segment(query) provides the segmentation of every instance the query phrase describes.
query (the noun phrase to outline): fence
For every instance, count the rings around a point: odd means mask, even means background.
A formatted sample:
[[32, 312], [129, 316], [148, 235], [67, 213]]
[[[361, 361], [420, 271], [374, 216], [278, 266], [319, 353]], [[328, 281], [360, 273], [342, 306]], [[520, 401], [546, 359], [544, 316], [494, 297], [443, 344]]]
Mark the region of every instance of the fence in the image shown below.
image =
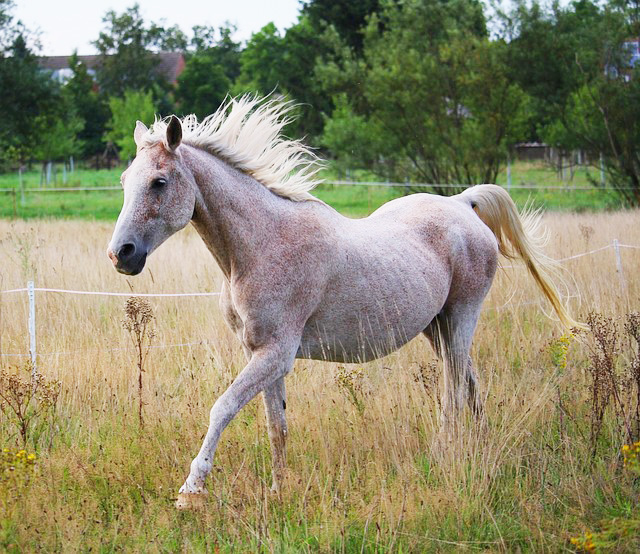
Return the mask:
[[[34, 373], [37, 371], [36, 324], [36, 293], [57, 293], [73, 295], [124, 297], [129, 297], [133, 296], [159, 298], [202, 297], [220, 296], [221, 292], [153, 293], [110, 292], [100, 291], [90, 291], [35, 287], [34, 282], [29, 280], [26, 287], [0, 291], [0, 295], [8, 294], [27, 293], [29, 304], [28, 326], [29, 342], [29, 353], [1, 353], [0, 357], [30, 357]], [[611, 243], [595, 249], [556, 260], [560, 264], [583, 257], [592, 255], [613, 248], [615, 259], [616, 269], [622, 290], [626, 292], [627, 286], [623, 270], [621, 254], [621, 249], [633, 249], [640, 250], [640, 246], [621, 243], [616, 238]], [[154, 348], [165, 348], [202, 345], [202, 340], [200, 342], [154, 345]], [[74, 352], [51, 352], [44, 355], [60, 355], [69, 354]], [[124, 350], [127, 348], [113, 348], [108, 350]], [[516, 267], [511, 265], [502, 265], [507, 268]], [[526, 305], [531, 303], [522, 303]]]
[[[391, 182], [340, 180], [325, 180], [319, 185], [344, 186], [377, 187], [415, 189], [431, 189], [435, 188], [444, 189], [456, 189], [467, 188], [472, 185], [466, 184], [442, 183], [443, 184], [431, 183]], [[556, 191], [560, 192], [573, 191], [615, 192], [621, 190], [636, 190], [632, 187], [624, 187], [614, 188], [603, 186], [570, 185], [566, 182], [561, 183], [539, 184], [509, 184], [503, 187], [509, 190], [531, 190]], [[122, 186], [92, 186], [88, 187], [79, 186], [75, 187], [26, 187], [18, 188], [12, 187], [0, 188], [0, 193], [11, 194], [15, 195], [20, 192], [23, 202], [25, 193], [87, 192], [122, 191]]]

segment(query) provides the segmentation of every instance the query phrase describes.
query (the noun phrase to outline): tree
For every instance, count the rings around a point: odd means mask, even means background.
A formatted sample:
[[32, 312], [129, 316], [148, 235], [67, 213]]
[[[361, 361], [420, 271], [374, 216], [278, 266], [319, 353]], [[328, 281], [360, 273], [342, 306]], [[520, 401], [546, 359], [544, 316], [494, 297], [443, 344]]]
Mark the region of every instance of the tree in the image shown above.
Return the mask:
[[50, 79], [48, 75], [40, 70], [35, 56], [29, 47], [22, 33], [18, 32], [9, 47], [1, 53], [0, 64], [0, 113], [2, 113], [2, 124], [0, 128], [0, 161], [5, 163], [15, 160], [23, 163], [30, 158], [41, 137], [43, 130], [36, 119], [55, 113], [59, 92], [55, 82]]
[[381, 3], [379, 0], [361, 0], [357, 2], [346, 0], [308, 0], [303, 3], [302, 11], [318, 35], [328, 26], [333, 26], [344, 42], [357, 53], [361, 53], [363, 45], [362, 30], [365, 26], [370, 15], [378, 11]]
[[191, 44], [195, 51], [195, 54], [206, 54], [218, 65], [222, 67], [227, 78], [232, 82], [236, 80], [240, 74], [241, 68], [240, 58], [241, 52], [241, 44], [233, 39], [233, 34], [237, 31], [237, 27], [227, 22], [216, 30], [212, 27], [208, 26], [194, 26]]
[[316, 65], [329, 51], [324, 35], [318, 35], [308, 17], [302, 15], [296, 24], [289, 28], [286, 32], [283, 43], [283, 57], [281, 85], [281, 89], [298, 104], [298, 118], [292, 122], [290, 131], [293, 136], [317, 137], [321, 135], [326, 117], [331, 113], [333, 106], [331, 95], [326, 92], [315, 70]]
[[572, 91], [579, 87], [582, 79], [576, 62], [577, 56], [592, 74], [601, 71], [602, 67], [594, 46], [601, 40], [602, 17], [598, 6], [589, 0], [578, 0], [565, 9], [556, 4], [547, 10], [536, 2], [530, 4], [519, 0], [509, 14], [500, 14], [504, 25], [503, 34], [508, 43], [506, 64], [510, 78], [522, 88], [531, 98], [532, 117], [527, 135], [527, 140], [543, 140], [543, 128], [562, 117], [565, 103]]
[[241, 71], [234, 89], [235, 94], [247, 92], [258, 92], [265, 94], [275, 90], [280, 83], [284, 70], [284, 55], [285, 51], [284, 40], [276, 26], [271, 21], [257, 32], [253, 33], [245, 48], [242, 52], [240, 58]]
[[215, 112], [229, 92], [231, 84], [222, 66], [216, 63], [215, 59], [206, 53], [191, 56], [178, 80], [178, 88], [176, 92], [176, 99], [183, 113], [195, 113], [200, 119]]
[[105, 138], [113, 143], [119, 148], [120, 158], [124, 160], [134, 158], [136, 151], [136, 147], [133, 137], [134, 124], [138, 119], [149, 126], [153, 121], [155, 110], [151, 92], [133, 91], [126, 91], [123, 98], [114, 96], [109, 99], [109, 105], [112, 115]]
[[[371, 167], [378, 167], [382, 164], [394, 164], [394, 159], [384, 155], [386, 147], [385, 132], [380, 122], [368, 118], [355, 112], [348, 99], [346, 94], [338, 94], [335, 99], [336, 106], [331, 118], [328, 118], [325, 124], [321, 142], [326, 147], [333, 153], [338, 164], [343, 171], [354, 168]], [[385, 173], [389, 174], [393, 173], [392, 168], [386, 168]]]
[[157, 25], [146, 26], [139, 10], [140, 5], [136, 4], [119, 15], [113, 10], [108, 11], [103, 19], [106, 26], [94, 43], [101, 57], [97, 73], [97, 78], [101, 91], [109, 97], [113, 95], [122, 97], [127, 90], [141, 90], [148, 91], [162, 83], [163, 79], [156, 70], [157, 60], [152, 51], [153, 47], [163, 43], [165, 38]]
[[[386, 21], [382, 31], [376, 15], [371, 17], [365, 33], [363, 58], [348, 57], [341, 66], [329, 64], [320, 70], [334, 87], [343, 86], [348, 95], [350, 110], [373, 129], [382, 130], [385, 139], [374, 141], [382, 150], [372, 164], [374, 169], [396, 180], [410, 179], [435, 184], [434, 189], [441, 194], [448, 194], [457, 190], [436, 185], [452, 183], [465, 184], [494, 181], [509, 147], [521, 134], [527, 118], [527, 98], [520, 88], [508, 80], [504, 58], [505, 46], [502, 42], [488, 42], [481, 5], [474, 0], [447, 2], [436, 0], [413, 0], [398, 4], [387, 4], [381, 16]], [[325, 134], [325, 139], [329, 144], [333, 137]], [[334, 152], [339, 158], [344, 152]], [[336, 115], [344, 118], [344, 111]]]
[[78, 139], [82, 146], [81, 154], [85, 157], [92, 156], [104, 150], [104, 136], [106, 125], [110, 115], [109, 108], [104, 97], [98, 93], [96, 85], [85, 64], [79, 61], [77, 54], [74, 52], [70, 59], [70, 67], [73, 76], [63, 85], [62, 94], [67, 104], [72, 106], [77, 116], [83, 120], [84, 124], [82, 128], [78, 133]]
[[240, 45], [231, 38], [236, 28], [228, 25], [219, 28], [217, 32], [211, 27], [197, 26], [193, 28], [193, 37], [190, 43], [195, 47], [195, 52], [188, 56], [185, 69], [178, 79], [178, 86], [176, 92], [176, 100], [182, 113], [194, 113], [201, 118], [216, 111], [220, 104], [229, 93], [233, 82], [240, 73]]
[[264, 94], [275, 92], [295, 102], [296, 106], [297, 116], [288, 129], [289, 134], [297, 136], [320, 136], [323, 125], [323, 115], [329, 113], [332, 107], [330, 96], [325, 92], [315, 72], [315, 66], [318, 59], [327, 48], [322, 37], [318, 36], [307, 17], [303, 17], [282, 36], [273, 23], [269, 23], [251, 37], [240, 57], [241, 72], [233, 88], [234, 95], [252, 91]]
[[44, 162], [61, 160], [73, 155], [81, 154], [83, 144], [79, 136], [84, 126], [83, 120], [74, 113], [73, 106], [65, 103], [66, 110], [62, 113], [54, 114], [44, 114], [37, 117], [34, 123], [39, 132], [39, 139], [32, 152], [34, 157]]
[[638, 103], [640, 99], [639, 69], [632, 69], [625, 41], [640, 31], [637, 2], [614, 1], [601, 5], [588, 0], [578, 0], [565, 7], [555, 5], [546, 11], [539, 5], [519, 4], [509, 16], [509, 32], [511, 40], [508, 47], [510, 74], [532, 98], [533, 116], [528, 138], [538, 138], [563, 151], [582, 150], [593, 163], [599, 165], [601, 160], [607, 172], [608, 181], [629, 205], [640, 205], [640, 135]]
[[13, 0], [0, 0], [0, 50], [5, 51], [10, 47], [19, 32], [14, 23], [11, 11], [14, 7], [14, 4]]

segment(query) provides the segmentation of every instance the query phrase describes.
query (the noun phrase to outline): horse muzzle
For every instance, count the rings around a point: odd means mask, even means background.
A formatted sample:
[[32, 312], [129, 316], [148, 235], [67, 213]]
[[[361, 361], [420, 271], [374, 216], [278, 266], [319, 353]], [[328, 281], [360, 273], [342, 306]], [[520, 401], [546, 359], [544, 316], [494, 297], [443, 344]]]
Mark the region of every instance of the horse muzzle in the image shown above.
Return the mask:
[[116, 270], [121, 273], [127, 275], [137, 275], [142, 271], [145, 265], [148, 251], [140, 245], [137, 245], [133, 242], [127, 242], [116, 247], [108, 249], [107, 254], [111, 260]]

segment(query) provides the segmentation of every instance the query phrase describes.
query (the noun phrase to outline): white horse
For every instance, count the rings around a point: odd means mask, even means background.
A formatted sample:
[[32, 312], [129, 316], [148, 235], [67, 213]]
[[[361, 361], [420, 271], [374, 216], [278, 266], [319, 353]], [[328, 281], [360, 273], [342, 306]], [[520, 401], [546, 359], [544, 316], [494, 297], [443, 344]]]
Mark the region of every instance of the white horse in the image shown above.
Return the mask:
[[499, 253], [522, 259], [565, 326], [574, 326], [546, 272], [551, 262], [541, 251], [538, 218], [531, 214], [520, 217], [509, 195], [499, 186], [480, 184], [450, 198], [427, 194], [417, 194], [393, 200], [364, 219], [348, 219], [311, 195], [318, 158], [299, 142], [285, 139], [281, 134], [290, 105], [251, 97], [226, 101], [217, 112], [198, 123], [194, 116], [156, 121], [149, 130], [139, 121], [135, 127], [136, 158], [122, 176], [124, 202], [107, 252], [118, 272], [134, 276], [142, 271], [147, 257], [167, 238], [192, 222], [220, 267], [224, 276], [220, 303], [225, 319], [240, 340], [249, 362], [211, 408], [208, 432], [178, 497], [178, 508], [200, 504], [206, 492], [205, 484], [221, 432], [245, 404], [263, 391], [271, 447], [274, 489], [279, 489], [285, 465], [286, 418], [285, 378], [297, 357], [343, 362], [362, 362], [386, 355], [423, 332], [444, 363], [443, 426], [450, 429], [466, 399], [475, 411], [481, 410], [476, 377], [469, 353], [481, 306], [494, 278]]

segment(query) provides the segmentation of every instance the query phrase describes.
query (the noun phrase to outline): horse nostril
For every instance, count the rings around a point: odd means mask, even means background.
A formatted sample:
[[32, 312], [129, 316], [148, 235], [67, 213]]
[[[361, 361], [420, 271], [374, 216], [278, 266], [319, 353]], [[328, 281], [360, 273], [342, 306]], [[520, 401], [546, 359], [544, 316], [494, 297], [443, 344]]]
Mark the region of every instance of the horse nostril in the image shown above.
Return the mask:
[[118, 258], [123, 261], [129, 258], [135, 254], [136, 248], [133, 243], [126, 243], [119, 249], [118, 254]]

